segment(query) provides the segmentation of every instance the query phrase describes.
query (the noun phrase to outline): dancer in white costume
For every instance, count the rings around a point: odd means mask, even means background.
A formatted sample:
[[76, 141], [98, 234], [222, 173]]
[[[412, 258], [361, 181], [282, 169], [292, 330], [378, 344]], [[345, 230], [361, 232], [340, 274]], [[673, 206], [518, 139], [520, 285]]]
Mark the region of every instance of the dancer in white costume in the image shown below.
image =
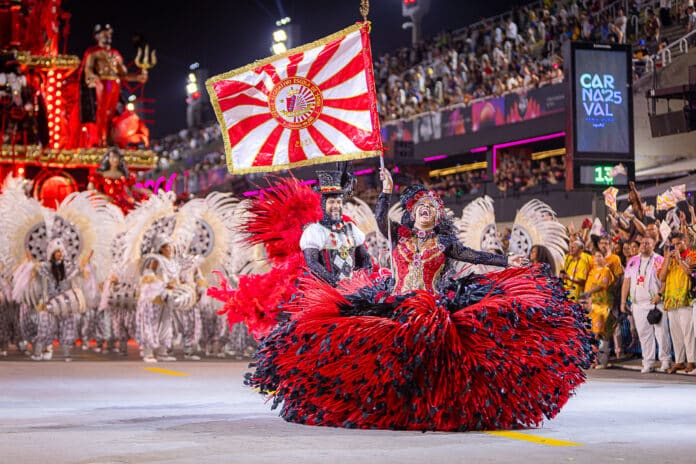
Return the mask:
[[240, 202], [229, 193], [212, 192], [205, 198], [191, 200], [182, 206], [179, 211], [175, 236], [176, 241], [182, 245], [186, 254], [196, 259], [195, 283], [198, 299], [192, 311], [182, 312], [175, 312], [175, 319], [182, 334], [185, 356], [188, 360], [198, 358], [194, 347], [199, 344], [205, 349], [206, 354], [224, 357], [223, 347], [227, 344], [229, 350], [240, 354], [256, 346], [244, 324], [238, 324], [230, 330], [224, 317], [217, 314], [220, 304], [206, 295], [208, 283], [214, 280], [213, 269], [222, 272], [233, 281], [240, 272], [254, 272], [258, 270], [252, 255], [252, 250], [241, 245], [241, 238], [237, 228], [243, 219], [243, 213]]
[[[108, 245], [97, 233], [98, 225], [105, 222], [103, 214], [106, 202], [89, 192], [74, 193], [65, 198], [55, 211], [47, 209], [18, 189], [6, 189], [0, 200], [0, 211], [6, 219], [0, 230], [0, 239], [7, 244], [25, 243], [25, 247], [3, 245], [3, 249], [9, 249], [10, 266], [14, 267], [12, 299], [20, 303], [20, 324], [24, 337], [33, 342], [33, 360], [50, 359], [52, 342], [57, 337], [61, 343], [66, 360], [70, 360], [70, 352], [77, 336], [77, 327], [80, 316], [85, 311], [87, 300], [96, 298], [96, 293], [99, 263], [103, 262]], [[95, 266], [89, 272], [87, 265], [91, 260]]]
[[[19, 276], [16, 271], [26, 258], [25, 247], [16, 244], [24, 244], [40, 256], [46, 244], [45, 237], [42, 245], [38, 245], [34, 239], [27, 242], [27, 233], [35, 227], [43, 223], [45, 208], [36, 200], [26, 195], [26, 187], [24, 179], [10, 176], [5, 179], [0, 197], [0, 215], [3, 219], [0, 223], [0, 252], [2, 253], [6, 276], [5, 280], [10, 286], [9, 301], [18, 304], [18, 337], [20, 341], [18, 347], [19, 351], [27, 352], [29, 342], [36, 337], [37, 330], [38, 315], [35, 309], [40, 297], [38, 287], [27, 287], [31, 274]], [[17, 285], [17, 277], [21, 277], [26, 280]], [[18, 291], [26, 288], [35, 292], [25, 291]], [[18, 292], [14, 292], [15, 286]]]
[[0, 249], [0, 357], [7, 357], [10, 343], [20, 346], [21, 338], [19, 328], [19, 306], [12, 298], [12, 277], [6, 251]]
[[173, 256], [174, 250], [171, 238], [176, 224], [176, 215], [173, 193], [160, 192], [159, 196], [155, 194], [128, 215], [126, 233], [119, 238], [123, 247], [123, 259], [121, 266], [133, 270], [138, 276], [137, 290], [138, 294], [135, 315], [135, 338], [139, 345], [144, 361], [149, 362], [176, 360], [167, 354], [173, 342], [173, 333], [171, 307], [172, 290], [177, 286], [181, 268]]
[[[526, 203], [516, 214], [509, 243], [508, 253], [530, 257], [533, 248], [541, 246], [548, 250], [552, 263], [551, 272], [556, 275], [561, 267], [565, 253], [568, 248], [568, 235], [566, 229], [557, 219], [556, 214], [550, 206], [538, 200], [534, 199]], [[465, 245], [473, 249], [497, 253], [501, 254], [505, 251], [497, 230], [493, 201], [488, 195], [476, 199], [464, 207], [460, 218], [456, 218], [454, 222], [458, 232], [458, 238]], [[484, 273], [493, 269], [479, 265], [466, 270], [466, 272]]]
[[169, 361], [176, 361], [174, 357], [169, 355], [168, 351], [172, 348], [173, 335], [174, 311], [190, 311], [195, 303], [195, 288], [181, 281], [182, 269], [179, 263], [174, 257], [173, 247], [168, 236], [164, 234], [157, 234], [152, 241], [151, 253], [146, 254], [143, 258], [143, 272], [140, 284], [140, 291], [136, 314], [137, 338], [143, 352], [143, 358], [144, 362]]

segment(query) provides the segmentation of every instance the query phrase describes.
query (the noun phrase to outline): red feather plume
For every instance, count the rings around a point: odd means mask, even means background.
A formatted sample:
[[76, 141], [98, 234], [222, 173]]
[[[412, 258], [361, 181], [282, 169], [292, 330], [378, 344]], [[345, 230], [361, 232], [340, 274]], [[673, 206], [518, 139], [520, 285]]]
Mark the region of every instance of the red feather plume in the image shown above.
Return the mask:
[[276, 325], [281, 303], [288, 301], [297, 290], [296, 282], [304, 272], [305, 261], [299, 245], [303, 229], [307, 224], [321, 220], [323, 216], [320, 195], [293, 177], [279, 181], [261, 196], [253, 201], [247, 210], [249, 217], [242, 228], [248, 235], [247, 242], [253, 245], [263, 244], [272, 268], [265, 274], [239, 275], [239, 284], [236, 289], [229, 286], [227, 280], [220, 274], [220, 286], [210, 288], [207, 293], [212, 297], [225, 303], [220, 313], [226, 313], [231, 326], [239, 322], [245, 322], [254, 338], [260, 339], [268, 335]]

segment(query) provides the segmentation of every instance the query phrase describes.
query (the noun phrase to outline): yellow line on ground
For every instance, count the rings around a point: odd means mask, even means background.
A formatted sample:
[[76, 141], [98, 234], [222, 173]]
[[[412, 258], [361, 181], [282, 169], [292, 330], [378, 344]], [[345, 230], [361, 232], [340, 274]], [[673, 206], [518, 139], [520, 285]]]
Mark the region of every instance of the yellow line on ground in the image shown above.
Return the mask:
[[191, 375], [186, 373], [171, 370], [153, 367], [145, 367], [144, 370], [161, 374], [182, 377], [186, 377]]
[[527, 434], [523, 433], [508, 431], [485, 431], [486, 434], [497, 436], [540, 444], [549, 446], [564, 447], [584, 446], [580, 443], [572, 442]]

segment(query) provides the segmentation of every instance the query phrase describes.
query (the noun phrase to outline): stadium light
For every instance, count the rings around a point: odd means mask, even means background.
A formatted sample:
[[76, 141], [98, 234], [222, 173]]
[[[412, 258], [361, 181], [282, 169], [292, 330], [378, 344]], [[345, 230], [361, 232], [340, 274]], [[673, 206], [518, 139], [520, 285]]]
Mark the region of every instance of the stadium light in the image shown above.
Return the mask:
[[278, 43], [281, 42], [286, 42], [288, 38], [286, 31], [283, 29], [279, 29], [273, 32], [273, 38], [274, 42]]
[[190, 82], [186, 85], [186, 89], [187, 95], [192, 95], [197, 92], [198, 92], [198, 86], [196, 82]]
[[280, 54], [286, 52], [287, 50], [285, 43], [281, 42], [277, 42], [272, 45], [271, 50], [272, 50], [274, 54]]
[[280, 27], [290, 23], [291, 22], [291, 18], [289, 17], [285, 17], [279, 20], [275, 23], [277, 27]]

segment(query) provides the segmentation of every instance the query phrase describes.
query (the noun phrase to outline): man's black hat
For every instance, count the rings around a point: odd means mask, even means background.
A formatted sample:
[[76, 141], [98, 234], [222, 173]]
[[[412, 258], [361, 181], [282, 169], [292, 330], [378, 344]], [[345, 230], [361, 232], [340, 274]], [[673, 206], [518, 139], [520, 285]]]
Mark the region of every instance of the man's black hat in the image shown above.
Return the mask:
[[317, 191], [322, 195], [344, 195], [351, 192], [351, 185], [346, 186], [342, 184], [343, 172], [339, 171], [317, 171], [318, 186]]

